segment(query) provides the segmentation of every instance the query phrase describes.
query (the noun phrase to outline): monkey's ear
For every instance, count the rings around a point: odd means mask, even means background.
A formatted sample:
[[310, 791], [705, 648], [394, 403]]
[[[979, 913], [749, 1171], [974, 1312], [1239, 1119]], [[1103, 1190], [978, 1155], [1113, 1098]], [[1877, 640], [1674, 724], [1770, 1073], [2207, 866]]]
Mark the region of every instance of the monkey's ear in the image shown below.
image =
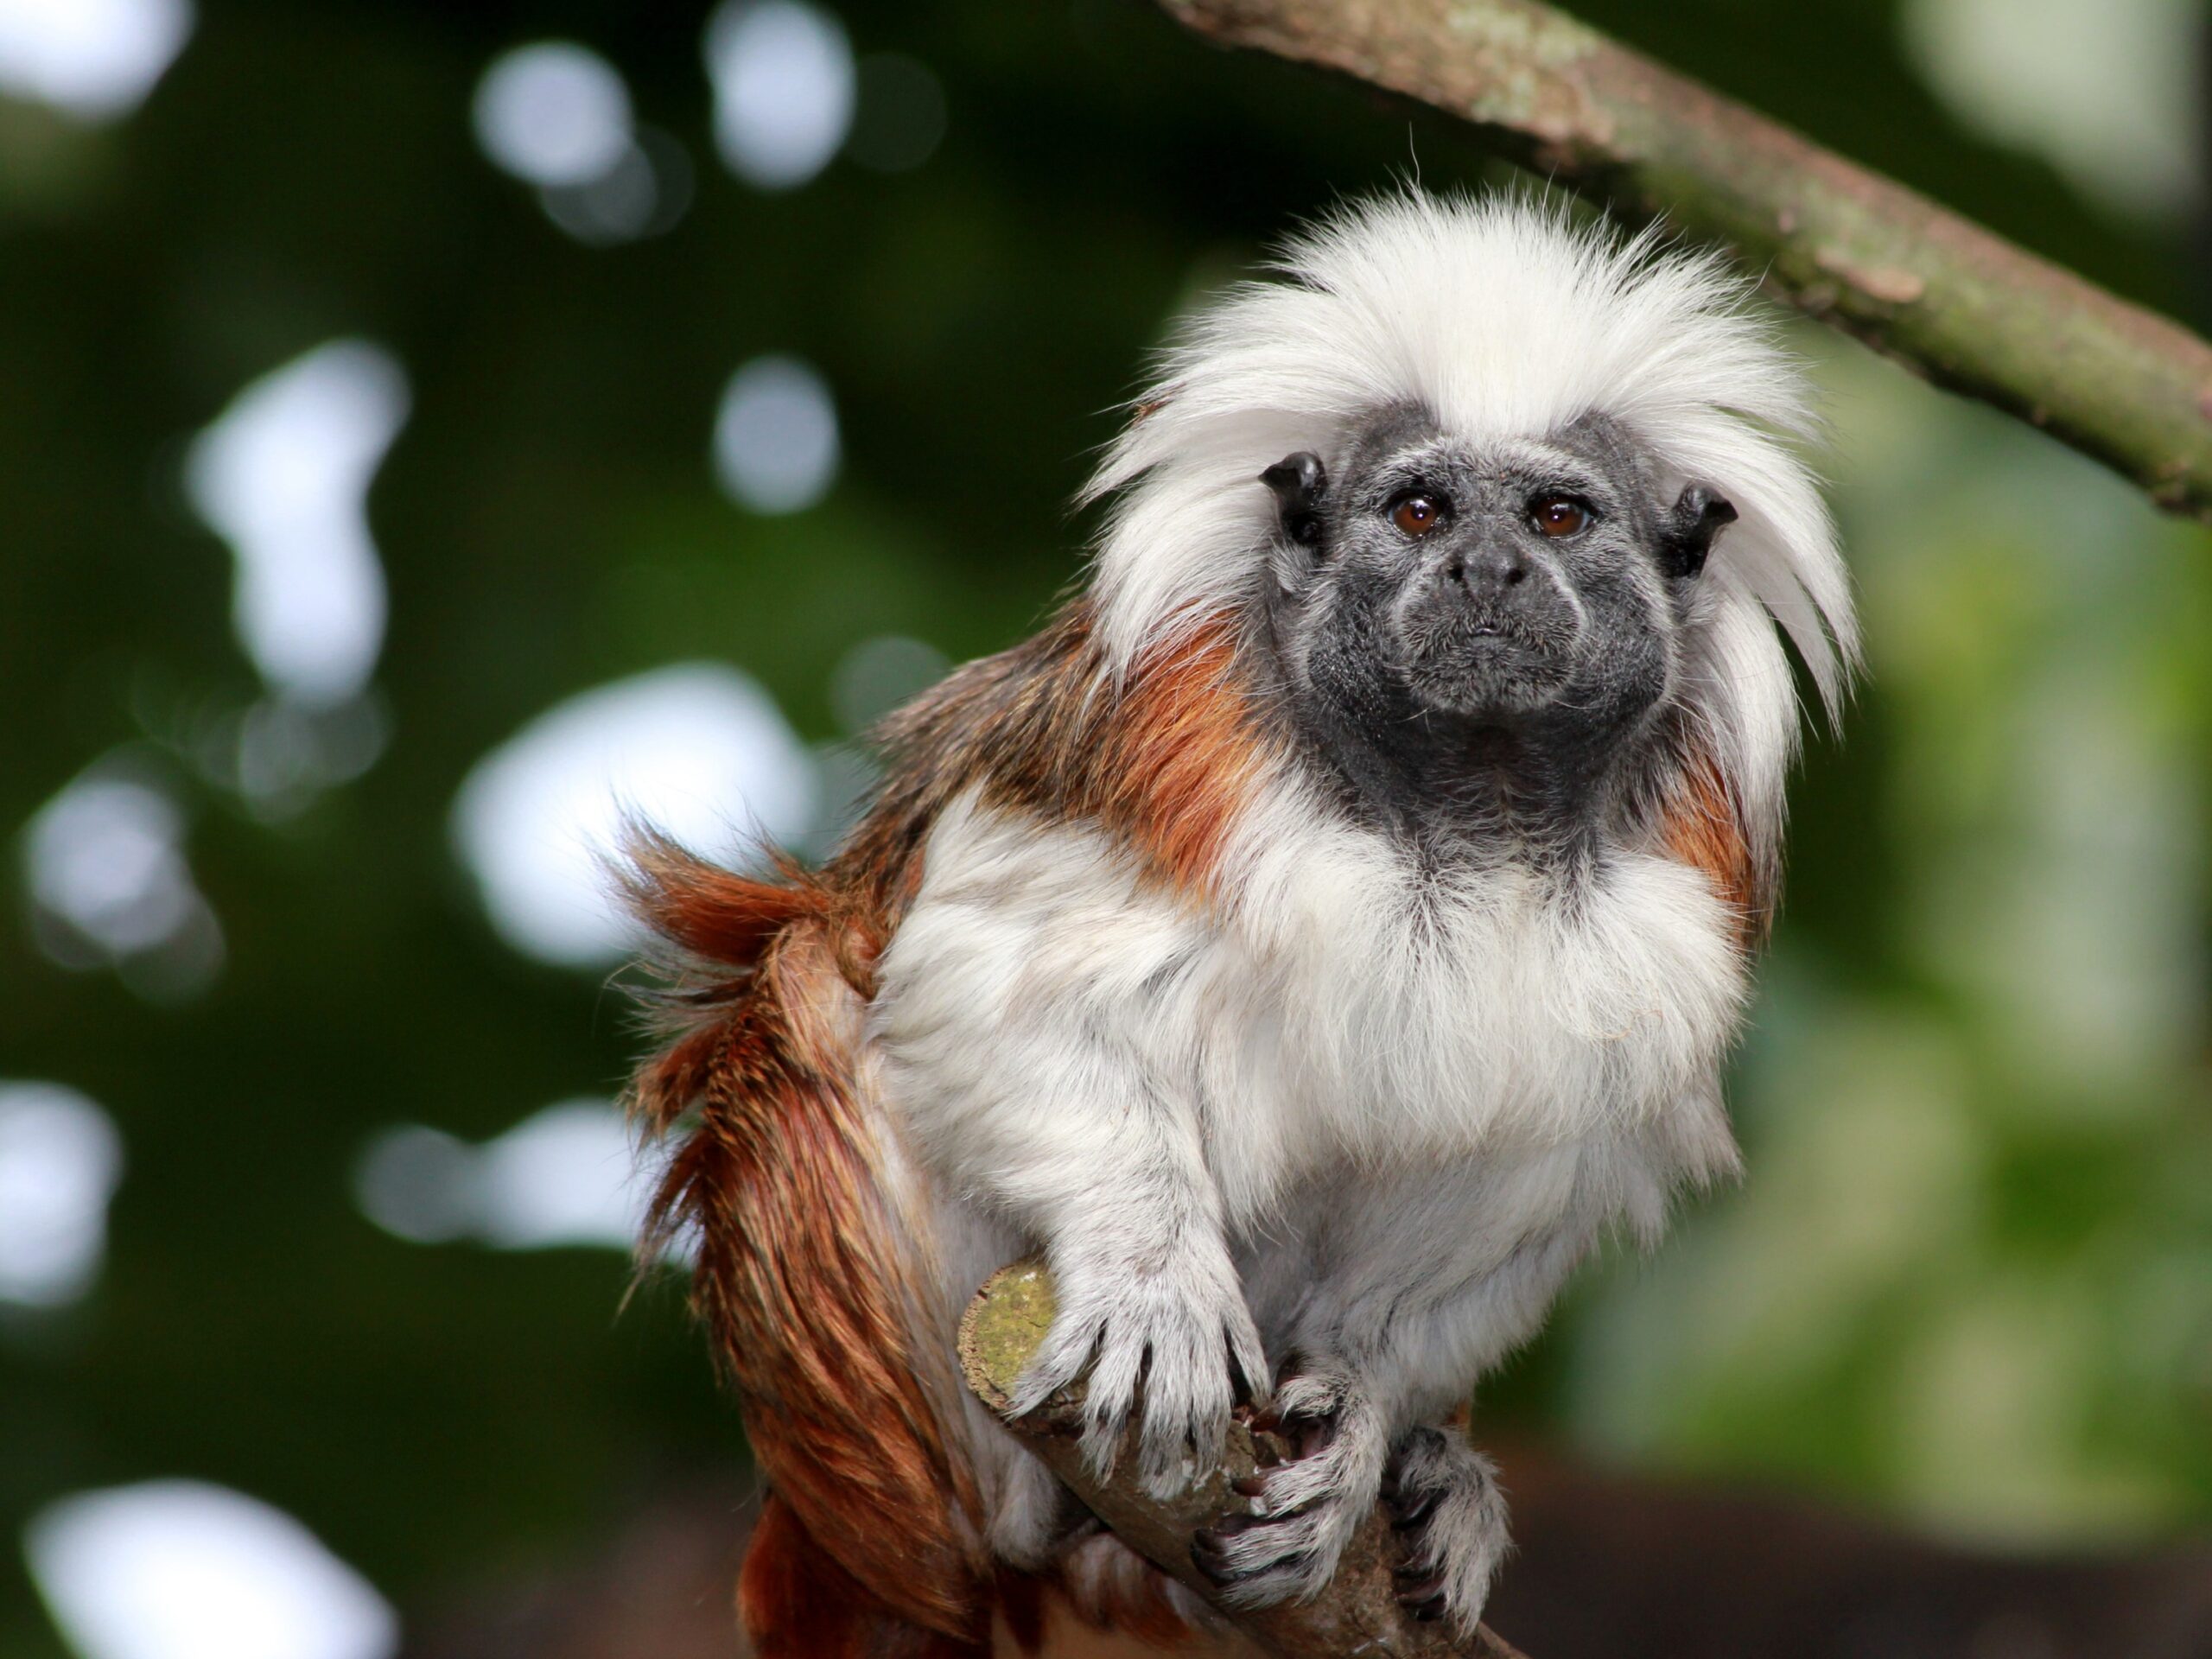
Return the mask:
[[1294, 543], [1311, 548], [1319, 544], [1322, 529], [1320, 512], [1327, 486], [1325, 467], [1313, 452], [1300, 451], [1266, 468], [1258, 477], [1276, 496], [1283, 531]]
[[1661, 526], [1660, 545], [1662, 567], [1669, 575], [1686, 578], [1697, 576], [1705, 565], [1712, 544], [1722, 529], [1739, 517], [1731, 503], [1705, 485], [1693, 484], [1685, 488]]

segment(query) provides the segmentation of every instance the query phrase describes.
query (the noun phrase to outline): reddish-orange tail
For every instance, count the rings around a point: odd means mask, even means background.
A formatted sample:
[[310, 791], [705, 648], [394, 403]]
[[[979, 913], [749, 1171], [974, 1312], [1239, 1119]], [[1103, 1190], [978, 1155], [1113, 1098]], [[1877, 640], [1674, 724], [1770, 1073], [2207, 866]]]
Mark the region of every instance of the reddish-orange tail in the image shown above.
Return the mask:
[[874, 1123], [855, 1100], [855, 1062], [876, 938], [834, 890], [793, 869], [780, 884], [749, 880], [713, 868], [660, 842], [636, 849], [632, 882], [639, 910], [687, 959], [670, 1001], [681, 1014], [675, 1039], [637, 1078], [633, 1108], [649, 1131], [677, 1141], [655, 1204], [652, 1238], [683, 1235], [697, 1252], [693, 1300], [742, 1399], [752, 1449], [773, 1492], [745, 1568], [741, 1604], [748, 1633], [763, 1656], [973, 1655], [987, 1651], [992, 1594], [965, 1454], [950, 1444], [912, 1334], [917, 1302], [902, 1268], [910, 1256], [883, 1193]]

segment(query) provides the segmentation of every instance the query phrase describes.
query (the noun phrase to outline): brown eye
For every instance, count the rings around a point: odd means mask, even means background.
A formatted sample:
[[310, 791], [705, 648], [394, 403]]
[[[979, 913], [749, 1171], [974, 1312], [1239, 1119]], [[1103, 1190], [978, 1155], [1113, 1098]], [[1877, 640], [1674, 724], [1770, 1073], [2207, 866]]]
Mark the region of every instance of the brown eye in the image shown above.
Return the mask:
[[1414, 496], [1400, 503], [1392, 512], [1392, 522], [1402, 532], [1410, 537], [1422, 536], [1435, 526], [1441, 518], [1440, 507], [1433, 499], [1424, 496]]
[[1547, 537], [1561, 537], [1574, 535], [1587, 527], [1592, 517], [1587, 509], [1570, 497], [1555, 495], [1539, 498], [1531, 505], [1531, 515], [1536, 527]]

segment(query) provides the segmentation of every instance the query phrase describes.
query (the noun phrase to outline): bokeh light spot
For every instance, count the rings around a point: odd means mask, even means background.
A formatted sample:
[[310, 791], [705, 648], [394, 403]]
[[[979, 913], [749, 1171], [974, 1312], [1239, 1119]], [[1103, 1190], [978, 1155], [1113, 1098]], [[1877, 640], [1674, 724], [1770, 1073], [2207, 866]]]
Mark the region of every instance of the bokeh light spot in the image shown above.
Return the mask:
[[2187, 207], [2199, 174], [2201, 7], [2172, 0], [1906, 0], [1897, 19], [1904, 45], [1929, 85], [1964, 123], [1998, 142], [2046, 156], [2091, 197], [2145, 214], [2178, 213]]
[[151, 781], [98, 766], [63, 789], [35, 813], [22, 834], [24, 871], [39, 941], [51, 959], [74, 970], [111, 965], [137, 969], [133, 985], [159, 998], [193, 994], [210, 982], [221, 967], [223, 950], [219, 925], [193, 880], [183, 850], [184, 817], [174, 800]]
[[353, 1167], [352, 1185], [357, 1207], [379, 1227], [413, 1243], [438, 1243], [466, 1236], [476, 1224], [475, 1150], [455, 1136], [426, 1126], [408, 1124], [381, 1131], [365, 1146]]
[[760, 513], [779, 514], [800, 511], [817, 503], [833, 484], [842, 457], [836, 406], [830, 388], [815, 369], [794, 358], [775, 354], [753, 359], [737, 371], [723, 393], [714, 431], [713, 451], [717, 477], [728, 494], [741, 505]]
[[194, 28], [194, 14], [190, 0], [0, 0], [0, 92], [39, 101], [87, 119], [112, 119], [137, 108], [181, 52]]
[[235, 556], [234, 623], [242, 644], [271, 688], [307, 704], [327, 705], [353, 698], [365, 686], [381, 649], [387, 604], [383, 573], [366, 518], [366, 497], [374, 473], [407, 416], [409, 397], [404, 373], [385, 351], [362, 341], [345, 340], [326, 345], [248, 386], [193, 445], [187, 461], [187, 485], [194, 506], [208, 524], [229, 542]]
[[543, 960], [576, 966], [604, 966], [639, 943], [632, 926], [615, 906], [603, 858], [616, 848], [626, 813], [711, 855], [742, 858], [753, 835], [785, 845], [803, 842], [816, 817], [818, 790], [814, 761], [766, 691], [744, 674], [715, 664], [689, 664], [661, 670], [586, 691], [546, 711], [479, 763], [466, 780], [453, 809], [454, 839], [500, 934], [517, 949]]
[[468, 1238], [506, 1250], [591, 1245], [628, 1251], [637, 1241], [651, 1185], [619, 1108], [603, 1098], [583, 1097], [550, 1105], [480, 1147], [421, 1124], [398, 1126], [377, 1135], [364, 1148], [353, 1171], [355, 1200], [370, 1220], [401, 1238], [424, 1244]]
[[683, 145], [668, 133], [633, 124], [631, 95], [619, 71], [600, 54], [572, 42], [548, 41], [515, 48], [493, 62], [480, 80], [473, 109], [478, 140], [487, 157], [510, 175], [537, 187], [540, 206], [556, 226], [576, 240], [594, 247], [614, 246], [665, 232], [681, 220], [695, 190], [691, 162]]
[[91, 1288], [104, 1255], [107, 1207], [121, 1172], [122, 1141], [111, 1120], [87, 1096], [57, 1084], [40, 1082], [0, 1082], [0, 1300], [35, 1306], [54, 1306], [75, 1300]]
[[478, 142], [489, 159], [518, 180], [544, 187], [581, 185], [602, 177], [623, 160], [632, 145], [632, 103], [621, 75], [607, 60], [579, 44], [550, 41], [513, 48], [493, 61], [479, 83], [472, 110]]
[[32, 1518], [24, 1541], [33, 1576], [57, 1624], [85, 1659], [385, 1659], [397, 1648], [397, 1617], [373, 1589], [294, 1518], [257, 1500], [219, 1486], [194, 1481], [167, 1480], [78, 1494], [54, 1503]]
[[821, 171], [842, 145], [854, 117], [855, 69], [845, 30], [835, 16], [801, 0], [727, 0], [709, 20], [704, 53], [715, 94], [715, 130], [717, 146], [727, 165], [741, 178], [763, 189], [789, 189], [804, 184]]

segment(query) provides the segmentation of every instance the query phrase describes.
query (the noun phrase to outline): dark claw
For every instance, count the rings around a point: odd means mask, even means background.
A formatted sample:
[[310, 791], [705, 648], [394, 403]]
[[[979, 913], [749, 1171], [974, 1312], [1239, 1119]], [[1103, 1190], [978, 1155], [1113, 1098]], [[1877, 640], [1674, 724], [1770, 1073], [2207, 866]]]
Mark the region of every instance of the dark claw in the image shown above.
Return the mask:
[[1201, 1529], [1194, 1535], [1190, 1554], [1193, 1567], [1205, 1577], [1217, 1586], [1225, 1585], [1233, 1575], [1218, 1558], [1219, 1542], [1208, 1530]]
[[1416, 1618], [1426, 1620], [1440, 1616], [1446, 1608], [1445, 1580], [1441, 1573], [1427, 1574], [1410, 1583], [1404, 1581], [1408, 1575], [1402, 1569], [1396, 1575], [1401, 1580], [1396, 1594], [1400, 1605]]
[[1193, 1565], [1205, 1577], [1217, 1586], [1225, 1586], [1237, 1581], [1246, 1575], [1231, 1567], [1226, 1559], [1224, 1529], [1219, 1528], [1201, 1529], [1194, 1534], [1190, 1554]]
[[1256, 1471], [1252, 1474], [1230, 1482], [1230, 1490], [1237, 1495], [1249, 1499], [1257, 1499], [1264, 1496], [1267, 1477], [1263, 1471]]
[[1425, 1524], [1440, 1503], [1442, 1493], [1433, 1489], [1417, 1493], [1401, 1503], [1394, 1496], [1385, 1494], [1384, 1503], [1391, 1512], [1391, 1525], [1394, 1530], [1402, 1532], [1413, 1530]]
[[[1302, 1573], [1310, 1558], [1304, 1556], [1294, 1557], [1247, 1572], [1232, 1569], [1223, 1558], [1223, 1536], [1244, 1529], [1227, 1523], [1195, 1532], [1190, 1553], [1192, 1564], [1202, 1575], [1218, 1586], [1227, 1586], [1238, 1582], [1262, 1578], [1279, 1573]], [[1256, 1518], [1241, 1518], [1248, 1524], [1256, 1524]]]
[[1338, 1416], [1332, 1413], [1318, 1416], [1301, 1416], [1286, 1420], [1282, 1428], [1286, 1437], [1292, 1440], [1295, 1457], [1300, 1460], [1312, 1457], [1331, 1446], [1337, 1437], [1339, 1425]]
[[[1250, 1427], [1255, 1436], [1272, 1436], [1289, 1442], [1289, 1459], [1300, 1461], [1328, 1448], [1338, 1436], [1339, 1421], [1334, 1412], [1313, 1415], [1287, 1415], [1270, 1407], [1258, 1414], [1251, 1420]], [[1258, 1448], [1264, 1453], [1264, 1440]]]

